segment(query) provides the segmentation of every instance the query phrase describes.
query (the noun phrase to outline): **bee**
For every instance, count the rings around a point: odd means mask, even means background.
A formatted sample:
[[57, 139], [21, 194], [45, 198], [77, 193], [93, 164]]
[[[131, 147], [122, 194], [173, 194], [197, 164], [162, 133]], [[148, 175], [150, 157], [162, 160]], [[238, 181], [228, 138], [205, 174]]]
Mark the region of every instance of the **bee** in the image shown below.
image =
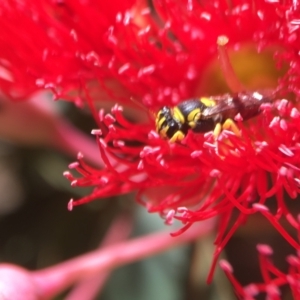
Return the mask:
[[178, 142], [182, 141], [190, 130], [196, 133], [204, 133], [212, 131], [215, 138], [217, 138], [223, 129], [230, 129], [237, 135], [239, 135], [239, 130], [234, 121], [235, 116], [239, 114], [243, 120], [249, 119], [259, 114], [261, 104], [271, 102], [273, 97], [271, 93], [264, 93], [256, 91], [252, 92], [244, 91], [246, 92], [238, 92], [232, 95], [226, 94], [220, 96], [208, 97], [203, 97], [196, 99], [185, 100], [176, 106], [172, 107], [165, 106], [157, 112], [155, 122], [156, 130], [162, 138], [167, 139], [171, 142]]
[[[216, 140], [223, 130], [229, 129], [238, 136], [241, 134], [234, 120], [238, 114], [241, 120], [245, 121], [258, 115], [261, 111], [261, 105], [265, 103], [270, 103], [274, 101], [276, 92], [271, 90], [259, 91], [248, 91], [239, 80], [233, 70], [226, 48], [226, 46], [229, 40], [227, 36], [220, 35], [217, 40], [219, 59], [221, 70], [228, 86], [231, 90], [232, 94], [227, 93], [219, 96], [203, 97], [186, 100], [173, 107], [165, 106], [160, 109], [157, 113], [149, 110], [155, 118], [155, 123], [156, 131], [162, 139], [166, 139], [173, 143], [182, 141], [186, 136], [190, 130], [196, 133], [204, 133], [212, 131]], [[140, 103], [131, 98], [132, 101], [139, 105]]]
[[231, 129], [236, 135], [240, 135], [239, 129], [234, 121], [235, 117], [239, 114], [243, 121], [256, 116], [261, 112], [260, 108], [263, 103], [273, 102], [275, 93], [270, 91], [261, 92], [257, 91], [252, 92], [247, 90], [239, 80], [236, 75], [232, 67], [226, 48], [226, 46], [229, 40], [227, 36], [222, 35], [218, 37], [217, 42], [220, 66], [227, 84], [233, 93], [232, 95], [226, 94], [219, 96], [195, 98], [184, 101], [176, 106], [172, 107], [165, 106], [157, 112], [155, 122], [157, 132], [162, 138], [167, 139], [171, 142], [181, 142], [190, 130], [197, 133], [205, 133], [212, 130], [215, 139], [219, 136], [222, 130], [227, 129]]

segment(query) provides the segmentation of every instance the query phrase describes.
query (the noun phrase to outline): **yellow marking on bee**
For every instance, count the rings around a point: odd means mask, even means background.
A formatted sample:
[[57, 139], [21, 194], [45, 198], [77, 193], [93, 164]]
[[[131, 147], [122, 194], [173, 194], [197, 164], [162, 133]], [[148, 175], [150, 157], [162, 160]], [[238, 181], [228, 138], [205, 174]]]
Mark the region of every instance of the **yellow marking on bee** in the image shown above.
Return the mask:
[[216, 105], [216, 103], [213, 99], [205, 97], [202, 97], [198, 100], [208, 107], [211, 107]]
[[195, 128], [197, 124], [197, 121], [199, 121], [201, 117], [201, 112], [200, 108], [196, 108], [198, 109], [195, 109], [189, 113], [187, 117], [188, 123], [191, 128]]
[[200, 108], [198, 108], [193, 110], [188, 114], [187, 119], [189, 122], [196, 121], [198, 121], [199, 120], [201, 116], [201, 112]]
[[158, 123], [161, 117], [161, 112], [159, 111], [156, 116], [155, 120], [155, 124], [159, 124]]
[[162, 124], [167, 120], [165, 119], [167, 118], [163, 117], [156, 122], [157, 126], [156, 126], [158, 130], [160, 130], [162, 126]]
[[184, 116], [178, 107], [177, 106], [173, 108], [173, 117], [178, 120], [181, 124], [184, 124], [185, 123], [185, 119]]
[[183, 140], [185, 136], [182, 131], [179, 130], [176, 132], [175, 133], [170, 140], [171, 143], [175, 142], [179, 142]]

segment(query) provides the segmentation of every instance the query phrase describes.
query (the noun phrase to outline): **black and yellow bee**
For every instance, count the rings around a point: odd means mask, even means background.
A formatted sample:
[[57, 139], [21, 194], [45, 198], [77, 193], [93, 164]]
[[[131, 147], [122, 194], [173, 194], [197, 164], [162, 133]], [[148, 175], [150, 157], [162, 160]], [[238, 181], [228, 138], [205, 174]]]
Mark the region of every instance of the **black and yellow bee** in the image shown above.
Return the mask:
[[216, 139], [223, 129], [230, 129], [237, 135], [239, 135], [239, 130], [234, 121], [234, 119], [239, 113], [243, 121], [249, 119], [259, 114], [260, 110], [261, 104], [271, 102], [273, 97], [271, 93], [263, 93], [255, 91], [256, 92], [239, 92], [233, 95], [227, 94], [221, 96], [209, 97], [203, 97], [196, 99], [192, 99], [184, 101], [174, 107], [165, 106], [157, 112], [155, 122], [156, 126], [156, 130], [162, 138], [167, 139], [171, 142], [181, 142], [190, 130], [197, 133], [205, 133], [212, 130]]

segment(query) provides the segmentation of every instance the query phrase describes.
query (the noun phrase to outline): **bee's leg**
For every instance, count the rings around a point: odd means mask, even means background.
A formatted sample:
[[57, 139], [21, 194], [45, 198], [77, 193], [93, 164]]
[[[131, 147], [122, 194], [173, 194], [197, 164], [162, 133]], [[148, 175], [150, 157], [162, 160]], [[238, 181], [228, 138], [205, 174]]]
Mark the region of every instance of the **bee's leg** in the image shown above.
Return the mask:
[[223, 124], [219, 123], [217, 123], [214, 129], [213, 134], [214, 138], [217, 139], [222, 131], [223, 130], [231, 130], [236, 136], [240, 136], [240, 131], [236, 124], [232, 119], [228, 118], [228, 120], [227, 118]]
[[181, 131], [179, 130], [174, 133], [174, 135], [168, 140], [172, 143], [179, 142], [183, 140], [185, 136], [185, 134]]
[[222, 126], [223, 131], [224, 130], [229, 129], [237, 136], [240, 136], [241, 134], [239, 129], [236, 124], [232, 119], [228, 118], [229, 119], [226, 119]]
[[213, 131], [213, 135], [215, 140], [217, 140], [217, 139], [219, 136], [222, 130], [222, 126], [221, 123], [217, 123], [215, 126], [214, 130]]

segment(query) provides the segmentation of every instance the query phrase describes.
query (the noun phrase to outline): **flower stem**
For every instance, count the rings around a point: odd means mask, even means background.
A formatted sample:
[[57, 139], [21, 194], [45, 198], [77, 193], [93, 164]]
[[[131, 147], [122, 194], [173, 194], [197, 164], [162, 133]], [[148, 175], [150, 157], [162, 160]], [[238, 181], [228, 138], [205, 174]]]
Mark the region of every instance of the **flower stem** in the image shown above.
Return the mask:
[[[95, 299], [97, 295], [104, 285], [110, 274], [110, 270], [105, 271], [88, 277], [81, 280], [73, 289], [68, 295], [65, 299], [68, 300], [79, 300], [84, 299], [86, 300]], [[116, 218], [110, 227], [105, 237], [99, 246], [99, 248], [115, 244], [122, 241], [126, 240], [131, 232], [133, 223], [130, 217], [126, 215], [122, 215]]]
[[214, 228], [215, 220], [210, 220], [193, 226], [187, 231], [176, 237], [172, 237], [166, 232], [160, 232], [141, 237], [109, 246], [100, 249], [43, 270], [33, 272], [33, 276], [36, 283], [39, 287], [44, 298], [50, 298], [79, 280], [96, 274], [100, 272], [107, 272], [117, 267], [143, 258], [148, 257], [179, 245], [186, 243], [209, 233]]

